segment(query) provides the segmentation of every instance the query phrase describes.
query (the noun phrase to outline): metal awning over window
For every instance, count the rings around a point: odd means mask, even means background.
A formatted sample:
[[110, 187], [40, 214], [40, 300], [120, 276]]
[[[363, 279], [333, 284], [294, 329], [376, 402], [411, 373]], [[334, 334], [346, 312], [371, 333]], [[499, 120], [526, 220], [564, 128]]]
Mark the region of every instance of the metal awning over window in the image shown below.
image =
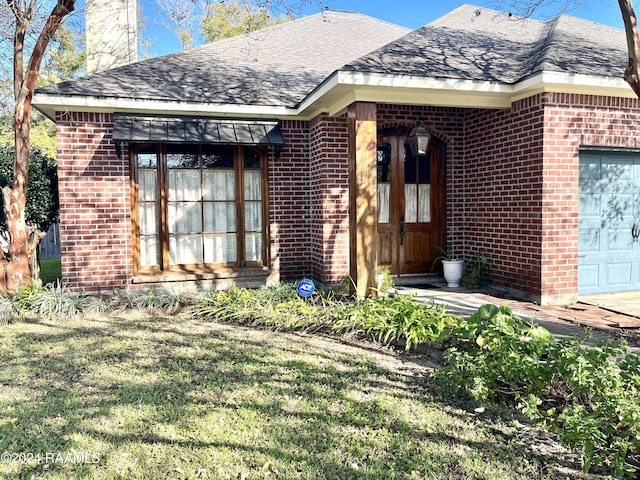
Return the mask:
[[217, 119], [202, 117], [175, 116], [171, 117], [122, 114], [116, 113], [114, 119], [113, 141], [118, 142], [190, 143], [206, 143], [260, 145], [282, 147], [285, 143], [277, 121], [262, 121]]

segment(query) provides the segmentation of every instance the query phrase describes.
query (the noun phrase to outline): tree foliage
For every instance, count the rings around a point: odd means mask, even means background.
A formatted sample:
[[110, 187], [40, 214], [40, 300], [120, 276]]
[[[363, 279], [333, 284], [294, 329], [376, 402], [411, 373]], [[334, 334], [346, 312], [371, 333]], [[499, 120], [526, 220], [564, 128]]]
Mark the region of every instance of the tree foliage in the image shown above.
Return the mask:
[[320, 8], [324, 8], [325, 0], [188, 0], [177, 2], [173, 0], [157, 0], [158, 11], [162, 19], [162, 25], [175, 34], [181, 43], [183, 49], [187, 49], [204, 43], [230, 37], [249, 32], [294, 18], [304, 5], [311, 4], [317, 4]]
[[[44, 152], [34, 148], [31, 152], [29, 166], [29, 183], [27, 192], [26, 223], [44, 232], [57, 220], [59, 209], [57, 177], [57, 169], [54, 160]], [[15, 158], [15, 149], [8, 145], [0, 145], [0, 188], [12, 185], [13, 176], [13, 165]], [[0, 208], [0, 230], [6, 230], [6, 223], [4, 210]]]
[[235, 1], [230, 1], [209, 5], [200, 23], [200, 28], [203, 35], [208, 42], [211, 42], [251, 32], [269, 26], [289, 20], [293, 17], [284, 15], [276, 18], [268, 9], [247, 2]]
[[[38, 83], [39, 87], [56, 83], [76, 77], [82, 74], [85, 68], [86, 58], [82, 35], [77, 31], [73, 31], [65, 25], [61, 25], [51, 42], [48, 54], [43, 63], [41, 74]], [[31, 140], [32, 147], [55, 159], [56, 155], [55, 124], [38, 112], [32, 111]], [[13, 116], [13, 85], [11, 80], [8, 78], [0, 80], [0, 144], [12, 145], [14, 141]]]

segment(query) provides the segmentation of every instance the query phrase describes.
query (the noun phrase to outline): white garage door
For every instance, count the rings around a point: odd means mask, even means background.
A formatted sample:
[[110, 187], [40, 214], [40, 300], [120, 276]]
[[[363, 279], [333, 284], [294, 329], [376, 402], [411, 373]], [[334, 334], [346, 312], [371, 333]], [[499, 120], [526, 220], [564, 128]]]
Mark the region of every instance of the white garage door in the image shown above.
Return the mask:
[[579, 294], [599, 293], [640, 290], [640, 154], [595, 152], [582, 152], [580, 160], [579, 248]]

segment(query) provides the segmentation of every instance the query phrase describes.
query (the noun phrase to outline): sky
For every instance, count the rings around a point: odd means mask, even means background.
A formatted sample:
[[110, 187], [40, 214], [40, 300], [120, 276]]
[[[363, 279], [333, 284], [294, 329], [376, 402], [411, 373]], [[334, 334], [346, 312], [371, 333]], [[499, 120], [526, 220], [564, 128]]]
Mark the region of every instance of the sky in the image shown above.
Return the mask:
[[[325, 0], [319, 0], [334, 10], [354, 11], [413, 29], [418, 28], [444, 15], [466, 2], [482, 7], [504, 11], [509, 2], [496, 0]], [[153, 56], [176, 52], [182, 48], [173, 34], [161, 27], [154, 0], [137, 0], [142, 7], [142, 13], [147, 19], [147, 31], [153, 42], [149, 52]], [[570, 15], [619, 28], [623, 28], [618, 2], [614, 0], [579, 0], [580, 7], [566, 13]], [[534, 17], [545, 21], [556, 15], [567, 0], [547, 0], [548, 9], [537, 12]], [[302, 9], [299, 16], [315, 14], [322, 10], [318, 0], [313, 0]], [[639, 5], [634, 5], [637, 11]]]

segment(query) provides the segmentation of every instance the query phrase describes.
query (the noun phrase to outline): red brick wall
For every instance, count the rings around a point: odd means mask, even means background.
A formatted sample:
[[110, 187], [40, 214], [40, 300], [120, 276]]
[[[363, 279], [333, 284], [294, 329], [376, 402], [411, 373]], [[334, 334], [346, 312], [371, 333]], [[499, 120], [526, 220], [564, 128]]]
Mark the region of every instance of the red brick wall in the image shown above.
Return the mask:
[[[575, 95], [543, 94], [516, 102], [509, 110], [484, 110], [378, 105], [378, 127], [413, 127], [419, 114], [433, 133], [447, 144], [447, 240], [469, 261], [481, 249], [489, 264], [492, 283], [528, 293], [541, 303], [565, 303], [575, 297], [577, 289], [579, 147], [640, 147], [640, 106], [638, 100]], [[348, 144], [346, 119], [321, 115], [309, 122], [286, 120], [281, 123], [286, 144], [279, 158], [269, 160], [270, 248], [273, 278], [296, 279], [310, 275], [326, 284], [339, 283], [348, 272]], [[111, 136], [112, 116], [108, 114], [60, 113], [57, 122], [63, 280], [73, 289], [96, 292], [124, 286], [131, 282], [131, 239], [129, 173], [128, 161], [117, 160]]]
[[[469, 260], [479, 248], [483, 251], [490, 264], [491, 279], [495, 284], [526, 292], [541, 303], [569, 303], [577, 297], [579, 158], [581, 147], [639, 147], [640, 104], [638, 100], [580, 95], [548, 93], [517, 101], [510, 110], [496, 111], [477, 110], [469, 113], [465, 120], [466, 149], [465, 162], [461, 172], [466, 187], [462, 204], [466, 256]], [[451, 205], [458, 210], [459, 201]]]
[[474, 110], [465, 117], [465, 143], [466, 149], [464, 165], [458, 173], [464, 186], [453, 206], [458, 211], [464, 228], [463, 235], [466, 241], [465, 256], [471, 260], [480, 249], [489, 263], [491, 280], [496, 284], [527, 292], [537, 296], [541, 294], [540, 282], [542, 246], [540, 242], [542, 233], [543, 175], [542, 131], [544, 111], [539, 97], [535, 96], [515, 103], [510, 110]]
[[92, 113], [58, 113], [56, 125], [60, 206], [60, 233], [63, 281], [66, 285], [74, 290], [95, 293], [125, 286], [131, 271], [131, 243], [129, 167], [127, 161], [118, 159], [111, 138], [113, 126], [112, 115]]
[[[132, 274], [129, 166], [125, 149], [122, 160], [116, 159], [115, 146], [112, 141], [113, 119], [111, 114], [59, 113], [57, 119], [58, 165], [60, 200], [62, 273], [65, 284], [72, 289], [92, 293], [111, 290], [115, 287], [131, 286]], [[272, 277], [294, 278], [311, 275], [309, 230], [310, 216], [308, 122], [286, 121], [282, 128], [287, 142], [279, 160], [269, 159], [269, 182]]]
[[322, 283], [327, 285], [339, 283], [349, 274], [349, 201], [348, 130], [346, 117], [334, 118], [322, 115], [311, 121], [310, 144], [310, 169], [311, 259], [312, 275]]
[[275, 273], [279, 273], [282, 279], [299, 279], [304, 276], [310, 276], [312, 272], [310, 260], [312, 247], [309, 237], [311, 222], [311, 197], [309, 189], [309, 122], [287, 120], [282, 122], [281, 128], [286, 144], [282, 149], [279, 159], [271, 159], [269, 167], [270, 240], [272, 268]]

